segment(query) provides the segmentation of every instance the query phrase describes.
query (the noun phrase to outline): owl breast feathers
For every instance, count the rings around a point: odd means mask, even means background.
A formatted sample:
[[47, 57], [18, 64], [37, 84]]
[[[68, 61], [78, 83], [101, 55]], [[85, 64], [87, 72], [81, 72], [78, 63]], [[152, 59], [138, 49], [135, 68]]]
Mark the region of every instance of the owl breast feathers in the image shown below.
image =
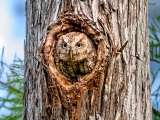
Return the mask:
[[97, 56], [96, 49], [93, 43], [90, 38], [86, 37], [88, 36], [83, 33], [79, 32], [69, 32], [69, 33], [62, 35], [61, 35], [57, 41], [55, 48], [54, 59], [55, 57], [55, 63], [56, 67], [60, 73], [69, 78], [79, 79], [78, 78], [79, 76], [83, 76], [86, 74], [90, 73], [93, 69], [96, 63], [96, 58]]

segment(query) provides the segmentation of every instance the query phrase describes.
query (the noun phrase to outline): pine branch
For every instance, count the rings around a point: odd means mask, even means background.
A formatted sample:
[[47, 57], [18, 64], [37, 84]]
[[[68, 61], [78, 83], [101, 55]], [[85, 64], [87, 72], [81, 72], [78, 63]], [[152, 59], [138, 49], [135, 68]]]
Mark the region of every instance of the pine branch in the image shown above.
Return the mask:
[[150, 60], [155, 62], [160, 63], [160, 60], [155, 60], [157, 59], [150, 58]]
[[152, 107], [152, 111], [155, 115], [160, 117], [160, 111], [159, 111]]
[[1, 81], [0, 80], [0, 84], [1, 84], [15, 91], [15, 92], [23, 94], [21, 91], [9, 85], [8, 84]]

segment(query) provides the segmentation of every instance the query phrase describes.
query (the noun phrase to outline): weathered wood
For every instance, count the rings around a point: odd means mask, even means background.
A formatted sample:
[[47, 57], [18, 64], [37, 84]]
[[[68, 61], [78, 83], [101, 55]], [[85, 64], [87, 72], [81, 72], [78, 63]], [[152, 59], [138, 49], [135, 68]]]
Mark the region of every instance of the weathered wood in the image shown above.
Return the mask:
[[[147, 19], [148, 19], [147, 12], [148, 2], [145, 0], [137, 0], [133, 1], [123, 0], [114, 0], [110, 1], [102, 0], [41, 0], [35, 1], [27, 0], [26, 5], [27, 10], [26, 13], [26, 31], [25, 62], [24, 98], [23, 103], [24, 107], [23, 112], [23, 120], [65, 120], [69, 119], [76, 120], [86, 120], [90, 119], [107, 120], [151, 120], [151, 103], [150, 88], [149, 55], [148, 26]], [[72, 30], [77, 29], [80, 31], [85, 33], [90, 36], [97, 46], [98, 56], [96, 66], [92, 73], [83, 77], [81, 82], [79, 82], [72, 84], [55, 69], [52, 53], [54, 49], [54, 34], [58, 33], [64, 30]], [[77, 28], [73, 27], [72, 22], [80, 27]]]

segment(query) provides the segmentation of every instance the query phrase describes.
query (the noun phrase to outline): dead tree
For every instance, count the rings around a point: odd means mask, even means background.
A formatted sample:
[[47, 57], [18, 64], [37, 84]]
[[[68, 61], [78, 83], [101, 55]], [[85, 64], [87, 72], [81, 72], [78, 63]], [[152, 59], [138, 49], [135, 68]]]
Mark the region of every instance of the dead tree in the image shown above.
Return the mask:
[[[30, 120], [93, 120], [97, 119], [101, 120], [151, 120], [151, 104], [150, 85], [149, 56], [148, 25], [147, 7], [148, 2], [145, 0], [122, 0], [63, 0], [47, 0], [39, 1], [27, 0], [26, 5], [26, 22], [27, 20], [26, 29], [25, 56], [25, 70], [23, 110], [23, 120]], [[92, 42], [95, 48], [95, 63], [90, 72], [86, 72], [83, 74], [77, 73], [82, 71], [78, 65], [72, 62], [70, 71], [69, 62], [67, 62], [62, 64], [63, 69], [60, 69], [56, 64], [60, 62], [60, 58], [56, 59], [55, 54], [57, 48], [56, 46], [59, 41], [60, 36], [65, 35], [72, 32], [79, 32], [85, 34]], [[68, 71], [67, 76], [73, 68], [73, 64], [77, 66], [73, 72], [69, 77], [62, 74]], [[66, 63], [68, 66], [64, 67]], [[86, 61], [90, 62], [90, 59]]]

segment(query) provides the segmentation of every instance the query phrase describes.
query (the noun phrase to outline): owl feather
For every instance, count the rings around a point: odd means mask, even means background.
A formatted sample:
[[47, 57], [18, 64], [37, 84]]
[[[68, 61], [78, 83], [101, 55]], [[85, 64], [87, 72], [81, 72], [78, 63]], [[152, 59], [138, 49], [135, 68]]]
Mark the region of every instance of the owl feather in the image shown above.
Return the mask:
[[92, 69], [93, 70], [96, 63], [96, 58], [97, 56], [96, 49], [92, 41], [86, 34], [79, 32], [70, 32], [60, 36], [57, 41], [55, 49], [55, 55], [54, 53], [55, 63], [56, 67], [61, 74], [68, 78], [70, 78], [72, 83], [79, 81], [79, 78], [87, 74], [91, 73]]

